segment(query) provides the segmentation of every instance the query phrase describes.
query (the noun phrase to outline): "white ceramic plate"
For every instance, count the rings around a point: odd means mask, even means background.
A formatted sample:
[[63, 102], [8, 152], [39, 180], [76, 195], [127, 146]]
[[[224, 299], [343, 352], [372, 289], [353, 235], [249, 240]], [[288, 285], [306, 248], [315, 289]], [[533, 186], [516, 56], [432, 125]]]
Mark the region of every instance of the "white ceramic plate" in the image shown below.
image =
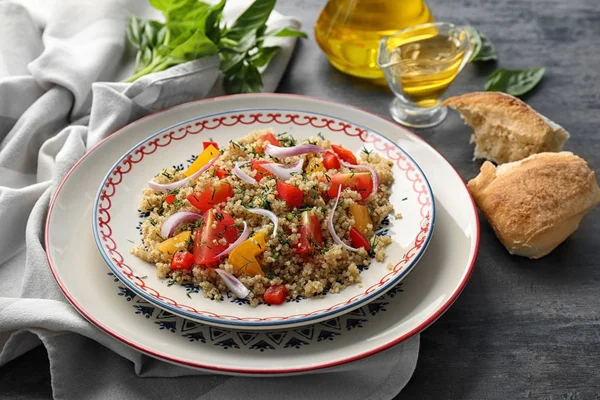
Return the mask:
[[[208, 103], [202, 107], [202, 116], [182, 122], [161, 131], [150, 131], [152, 135], [134, 146], [115, 163], [99, 186], [94, 206], [92, 222], [97, 245], [103, 258], [117, 277], [139, 296], [167, 311], [188, 319], [217, 326], [250, 329], [268, 329], [297, 326], [313, 323], [337, 316], [359, 307], [378, 297], [399, 283], [414, 267], [425, 251], [433, 232], [435, 207], [430, 186], [420, 168], [402, 148], [371, 126], [370, 114], [358, 113], [350, 107], [341, 107], [334, 113], [324, 114], [318, 102], [306, 99], [301, 103], [281, 96], [247, 95], [240, 97], [230, 97]], [[392, 171], [395, 179], [390, 200], [403, 219], [388, 218], [384, 232], [394, 240], [386, 249], [386, 259], [382, 262], [374, 261], [361, 272], [361, 283], [349, 286], [339, 293], [305, 299], [296, 299], [275, 307], [264, 304], [254, 307], [235, 300], [217, 301], [206, 298], [191, 286], [169, 285], [168, 280], [157, 278], [154, 266], [130, 254], [129, 249], [141, 243], [139, 225], [145, 216], [136, 211], [148, 182], [163, 168], [174, 166], [186, 168], [203, 148], [202, 142], [212, 139], [223, 146], [252, 132], [269, 127], [278, 133], [286, 132], [297, 139], [309, 138], [320, 133], [334, 144], [339, 144], [358, 155], [365, 148], [393, 161]], [[154, 117], [159, 124], [165, 115], [160, 114]]]
[[[117, 132], [86, 154], [69, 173], [57, 191], [51, 203], [46, 226], [46, 249], [52, 271], [63, 293], [80, 313], [100, 329], [124, 343], [149, 355], [180, 365], [232, 374], [254, 375], [261, 374], [275, 375], [298, 373], [340, 365], [379, 352], [405, 340], [427, 327], [451, 306], [466, 284], [473, 268], [479, 244], [479, 226], [475, 208], [461, 178], [443, 157], [415, 135], [395, 124], [374, 115], [369, 115], [369, 126], [381, 132], [411, 154], [428, 176], [437, 198], [436, 233], [418, 266], [405, 280], [382, 297], [341, 317], [304, 327], [260, 332], [231, 330], [207, 326], [177, 317], [156, 307], [134, 293], [113, 276], [98, 253], [89, 225], [94, 197], [106, 170], [120, 158], [124, 151], [146, 137], [149, 130], [159, 130], [203, 114], [207, 106], [223, 99], [216, 99], [187, 104], [161, 113], [160, 124], [155, 115], [145, 118]], [[297, 108], [304, 108], [309, 104], [334, 114], [345, 106], [320, 100], [290, 95], [262, 95], [266, 99], [276, 98], [280, 102], [285, 101]], [[365, 115], [362, 110], [353, 111]]]

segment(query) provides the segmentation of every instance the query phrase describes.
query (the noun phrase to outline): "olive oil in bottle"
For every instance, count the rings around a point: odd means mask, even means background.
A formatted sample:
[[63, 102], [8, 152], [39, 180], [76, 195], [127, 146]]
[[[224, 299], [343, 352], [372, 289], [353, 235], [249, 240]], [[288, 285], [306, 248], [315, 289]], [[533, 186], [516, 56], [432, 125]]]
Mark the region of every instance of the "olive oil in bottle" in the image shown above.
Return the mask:
[[377, 64], [378, 49], [381, 38], [408, 27], [434, 21], [424, 0], [329, 0], [321, 13], [315, 26], [315, 37], [318, 44], [327, 56], [332, 65], [343, 72], [359, 77], [371, 79], [380, 79], [384, 76]]

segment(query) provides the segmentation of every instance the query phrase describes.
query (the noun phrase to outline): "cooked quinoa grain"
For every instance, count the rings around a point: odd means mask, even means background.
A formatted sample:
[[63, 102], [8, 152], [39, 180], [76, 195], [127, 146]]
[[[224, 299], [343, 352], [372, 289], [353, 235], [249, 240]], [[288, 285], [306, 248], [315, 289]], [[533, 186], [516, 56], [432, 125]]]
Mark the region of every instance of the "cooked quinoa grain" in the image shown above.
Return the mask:
[[[379, 178], [378, 192], [374, 193], [364, 183], [370, 182], [370, 174], [364, 170], [355, 170], [344, 167], [327, 169], [323, 162], [323, 152], [278, 158], [266, 155], [263, 150], [269, 142], [265, 137], [276, 134], [270, 130], [262, 130], [222, 145], [217, 161], [195, 181], [174, 190], [161, 191], [145, 188], [139, 209], [150, 214], [141, 224], [142, 244], [132, 249], [131, 253], [157, 267], [158, 278], [169, 279], [169, 284], [192, 284], [200, 288], [206, 298], [221, 299], [229, 290], [214, 268], [218, 267], [236, 276], [250, 291], [248, 298], [252, 306], [264, 303], [264, 293], [272, 286], [285, 284], [288, 298], [321, 296], [325, 293], [338, 293], [346, 287], [360, 282], [360, 270], [374, 259], [381, 263], [385, 258], [385, 249], [391, 242], [391, 237], [374, 235], [385, 217], [395, 212], [389, 201], [393, 181], [392, 162], [373, 153], [361, 152], [358, 163], [374, 168]], [[351, 228], [360, 226], [370, 249], [360, 248], [356, 251], [350, 251], [334, 241], [328, 229], [328, 219], [336, 198], [330, 191], [336, 182], [343, 182], [338, 205], [333, 215], [333, 224], [336, 234], [349, 246], [353, 245], [350, 235]], [[161, 236], [161, 226], [171, 215], [183, 211], [191, 211], [203, 214], [203, 218], [180, 224], [169, 238]], [[302, 170], [285, 181], [256, 166], [257, 162], [275, 163], [291, 165], [299, 161], [303, 162]], [[245, 242], [226, 256], [206, 265], [197, 263], [204, 251], [214, 256], [228, 247], [242, 233], [244, 221], [249, 232], [250, 248]], [[276, 136], [280, 147], [289, 147], [310, 142], [324, 149], [331, 149], [331, 143], [320, 135], [300, 142], [285, 133]], [[179, 181], [186, 177], [185, 172], [167, 167], [156, 175], [154, 182], [164, 184]], [[250, 161], [241, 167], [242, 171], [256, 180], [257, 184], [247, 183], [234, 174], [234, 162]], [[279, 228], [273, 237], [273, 224], [269, 217], [249, 212], [249, 208], [269, 210], [277, 216]], [[358, 207], [368, 211], [369, 221], [356, 221], [352, 210]], [[293, 192], [299, 189], [301, 206], [291, 206], [291, 195], [286, 195], [285, 190]], [[175, 259], [188, 253], [188, 264], [178, 264]], [[255, 249], [255, 256], [243, 249], [251, 248]], [[224, 221], [234, 222], [223, 230]], [[223, 192], [227, 200], [219, 202]], [[259, 236], [264, 239], [264, 249], [260, 243]], [[360, 173], [363, 183], [356, 183]], [[240, 266], [240, 255], [246, 262]]]

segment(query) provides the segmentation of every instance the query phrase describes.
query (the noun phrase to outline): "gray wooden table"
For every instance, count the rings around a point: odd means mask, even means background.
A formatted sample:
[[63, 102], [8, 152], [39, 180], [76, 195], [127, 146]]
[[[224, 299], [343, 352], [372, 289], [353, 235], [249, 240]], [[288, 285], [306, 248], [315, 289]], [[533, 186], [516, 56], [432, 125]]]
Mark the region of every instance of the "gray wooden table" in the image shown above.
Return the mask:
[[[422, 334], [420, 357], [413, 378], [397, 399], [600, 399], [600, 262], [600, 208], [586, 218], [578, 231], [550, 255], [541, 260], [533, 261], [510, 256], [498, 242], [486, 221], [482, 219], [480, 252], [475, 270], [464, 292], [446, 314]], [[437, 20], [475, 25], [493, 41], [499, 54], [498, 66], [510, 68], [547, 67], [546, 75], [540, 86], [524, 99], [534, 108], [565, 127], [572, 135], [565, 148], [586, 159], [596, 171], [600, 171], [600, 2], [596, 0], [427, 0]], [[324, 0], [280, 0], [277, 7], [281, 12], [300, 17], [311, 37], [299, 44], [292, 63], [279, 88], [280, 92], [304, 94], [351, 104], [387, 117], [387, 108], [392, 96], [385, 90], [379, 89], [339, 73], [330, 66], [314, 41], [312, 29]], [[0, 398], [50, 398], [48, 364], [43, 346], [0, 368]], [[481, 162], [473, 162], [468, 130], [454, 112], [441, 126], [416, 132], [446, 157], [466, 181], [477, 174]], [[457, 94], [482, 89], [485, 78], [496, 66], [492, 65], [468, 65], [448, 93]]]

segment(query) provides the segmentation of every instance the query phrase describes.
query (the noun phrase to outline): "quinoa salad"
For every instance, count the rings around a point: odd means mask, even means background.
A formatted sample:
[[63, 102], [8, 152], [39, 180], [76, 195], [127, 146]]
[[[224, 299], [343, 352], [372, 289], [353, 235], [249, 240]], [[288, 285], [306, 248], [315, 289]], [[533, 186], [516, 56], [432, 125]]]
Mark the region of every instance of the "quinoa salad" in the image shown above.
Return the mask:
[[267, 129], [253, 132], [237, 140], [221, 143], [212, 140], [204, 142], [200, 154], [187, 169], [167, 168], [159, 171], [144, 190], [139, 210], [149, 216], [141, 223], [142, 244], [131, 249], [132, 254], [156, 266], [158, 277], [169, 280], [169, 284], [191, 285], [200, 288], [205, 297], [218, 300], [227, 297], [246, 298], [251, 306], [262, 304], [281, 304], [287, 300], [336, 293], [351, 285], [360, 284], [360, 271], [374, 260], [384, 262], [386, 248], [392, 238], [374, 234], [386, 217], [394, 212], [389, 200], [393, 178], [391, 161], [365, 149], [358, 154], [331, 142], [320, 133], [308, 139], [298, 140], [288, 134]]

